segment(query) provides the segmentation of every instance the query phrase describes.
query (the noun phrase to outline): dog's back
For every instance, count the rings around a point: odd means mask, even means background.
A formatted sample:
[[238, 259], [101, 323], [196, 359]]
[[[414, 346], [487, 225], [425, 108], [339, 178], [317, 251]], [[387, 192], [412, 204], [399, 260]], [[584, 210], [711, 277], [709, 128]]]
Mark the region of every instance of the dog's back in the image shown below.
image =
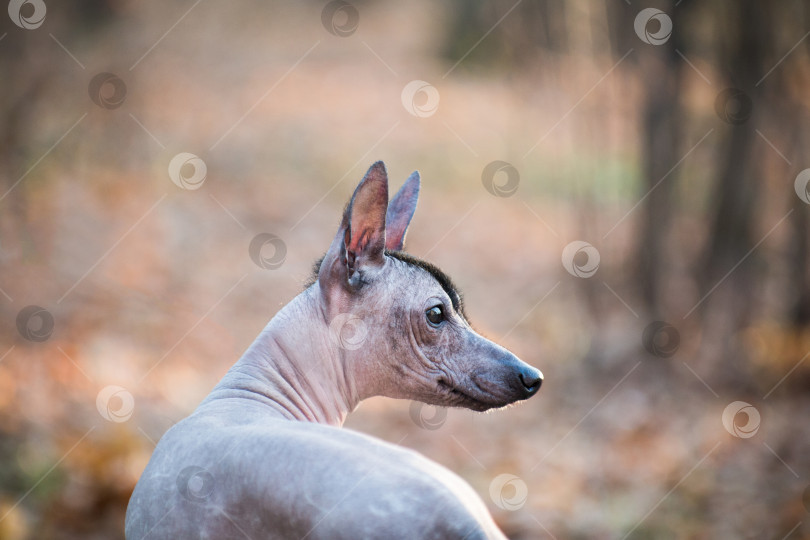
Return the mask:
[[223, 402], [207, 404], [165, 433], [133, 494], [125, 530], [128, 539], [161, 538], [347, 539], [372, 538], [468, 539], [503, 538], [480, 499], [466, 483], [450, 471], [413, 451], [349, 430], [326, 425], [267, 417], [265, 412], [246, 413], [243, 404]]

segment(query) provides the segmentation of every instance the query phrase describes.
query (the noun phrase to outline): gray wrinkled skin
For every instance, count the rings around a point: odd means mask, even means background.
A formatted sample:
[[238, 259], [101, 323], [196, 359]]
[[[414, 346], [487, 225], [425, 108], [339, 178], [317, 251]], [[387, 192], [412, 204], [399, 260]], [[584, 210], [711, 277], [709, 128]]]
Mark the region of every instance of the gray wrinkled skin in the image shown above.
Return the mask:
[[[453, 299], [431, 273], [382, 248], [399, 249], [418, 194], [418, 176], [407, 181], [413, 192], [405, 202], [398, 194], [392, 203], [406, 215], [397, 236], [385, 238], [387, 178], [381, 164], [375, 164], [357, 189], [336, 236], [321, 266], [318, 280], [283, 308], [191, 416], [178, 423], [162, 437], [130, 500], [126, 520], [126, 535], [129, 540], [197, 538], [322, 539], [455, 539], [503, 538], [478, 495], [458, 476], [417, 453], [340, 427], [348, 413], [364, 398], [377, 395], [418, 400], [433, 404], [484, 410], [505, 406], [528, 396], [516, 374], [543, 376], [501, 347], [478, 335], [453, 307]], [[359, 346], [342, 347], [335, 324], [350, 315], [367, 331]], [[447, 318], [438, 329], [427, 323], [425, 309], [441, 304]], [[391, 231], [398, 215], [388, 216]]]

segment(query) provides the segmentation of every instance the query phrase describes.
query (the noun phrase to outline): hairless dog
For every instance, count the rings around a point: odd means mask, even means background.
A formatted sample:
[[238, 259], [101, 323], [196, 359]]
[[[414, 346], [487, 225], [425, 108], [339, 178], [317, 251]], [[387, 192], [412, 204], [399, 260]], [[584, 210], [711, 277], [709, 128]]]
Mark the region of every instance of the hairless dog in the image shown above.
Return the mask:
[[[418, 173], [413, 173], [389, 204], [387, 172], [381, 161], [373, 165], [355, 190], [328, 251], [316, 267], [316, 280], [275, 315], [258, 337], [193, 413], [170, 429], [160, 440], [132, 495], [126, 517], [126, 535], [130, 540], [203, 538], [296, 539], [467, 539], [504, 538], [479, 497], [460, 477], [415, 452], [341, 427], [346, 415], [364, 398], [375, 396], [410, 399], [438, 406], [462, 407], [478, 411], [502, 407], [535, 394], [543, 381], [541, 372], [474, 331], [466, 319], [460, 295], [450, 279], [435, 266], [402, 252], [405, 234], [416, 207], [420, 182]], [[350, 339], [343, 337], [348, 326], [355, 330]]]

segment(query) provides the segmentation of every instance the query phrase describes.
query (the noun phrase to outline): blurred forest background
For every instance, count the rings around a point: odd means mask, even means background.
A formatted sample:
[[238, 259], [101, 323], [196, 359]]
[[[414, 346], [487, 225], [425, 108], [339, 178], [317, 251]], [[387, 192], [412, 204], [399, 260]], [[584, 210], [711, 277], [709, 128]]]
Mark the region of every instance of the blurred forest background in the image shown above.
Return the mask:
[[[349, 194], [373, 160], [385, 160], [395, 190], [414, 168], [423, 174], [422, 198], [409, 234], [409, 250], [442, 266], [465, 291], [469, 315], [480, 330], [544, 371], [547, 380], [537, 397], [515, 408], [483, 415], [382, 399], [367, 400], [350, 418], [346, 426], [416, 449], [462, 475], [480, 493], [509, 538], [810, 539], [810, 264], [808, 177], [810, 137], [810, 6], [806, 2], [582, 0], [275, 2], [11, 1], [0, 28], [0, 539], [121, 539], [127, 500], [160, 435], [197, 405], [280, 307], [299, 292], [313, 261], [327, 248]], [[254, 262], [248, 247], [259, 233], [274, 233], [287, 247], [283, 265], [267, 269]], [[183, 151], [199, 157], [180, 170], [187, 187], [169, 177], [169, 163]], [[504, 486], [492, 482], [501, 474], [515, 475]]]

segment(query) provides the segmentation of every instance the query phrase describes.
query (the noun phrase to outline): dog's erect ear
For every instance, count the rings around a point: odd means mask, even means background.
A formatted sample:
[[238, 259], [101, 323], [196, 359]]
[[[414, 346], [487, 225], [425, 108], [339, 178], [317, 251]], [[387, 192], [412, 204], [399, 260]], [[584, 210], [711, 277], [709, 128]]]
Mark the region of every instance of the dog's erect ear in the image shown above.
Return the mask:
[[387, 250], [399, 251], [403, 249], [404, 241], [408, 226], [415, 212], [420, 188], [420, 175], [416, 170], [409, 177], [388, 205], [386, 217], [386, 239], [385, 246]]
[[350, 271], [360, 269], [356, 266], [378, 265], [383, 263], [386, 240], [386, 215], [388, 199], [388, 184], [387, 173], [383, 162], [379, 161], [372, 165], [356, 189], [344, 215], [344, 221], [348, 221], [348, 227], [344, 234], [344, 246], [346, 253], [347, 267]]
[[345, 210], [339, 230], [323, 261], [319, 275], [319, 281], [332, 283], [336, 280], [353, 287], [362, 283], [364, 274], [384, 264], [384, 256], [386, 233], [385, 227], [388, 198], [388, 182], [385, 167], [382, 162], [375, 162], [368, 171], [358, 186]]

